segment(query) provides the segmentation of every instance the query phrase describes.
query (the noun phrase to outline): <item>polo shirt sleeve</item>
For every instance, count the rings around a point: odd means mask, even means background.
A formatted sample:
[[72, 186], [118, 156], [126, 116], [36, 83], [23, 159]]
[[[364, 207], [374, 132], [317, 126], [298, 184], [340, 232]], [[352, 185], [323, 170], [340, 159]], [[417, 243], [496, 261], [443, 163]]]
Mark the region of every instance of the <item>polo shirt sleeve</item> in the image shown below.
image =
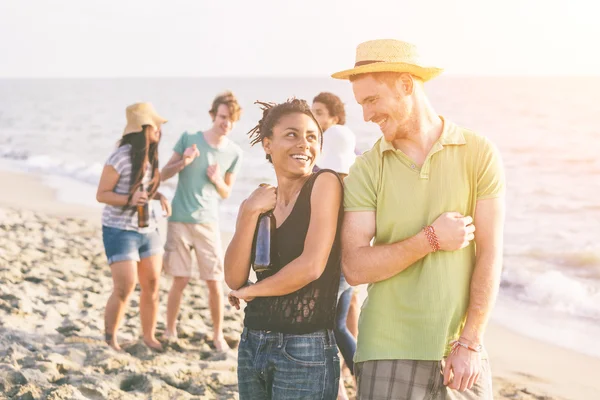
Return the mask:
[[188, 140], [187, 142], [188, 133], [184, 132], [180, 137], [173, 149], [175, 152], [182, 155], [185, 151], [188, 146], [187, 145]]
[[376, 186], [377, 182], [375, 178], [376, 167], [373, 162], [368, 159], [366, 154], [357, 158], [355, 162], [350, 169], [349, 174], [344, 180], [344, 211], [375, 211], [377, 199], [376, 192]]
[[505, 186], [505, 177], [502, 159], [498, 150], [489, 140], [483, 139], [480, 144], [478, 161], [477, 166], [477, 200], [499, 197], [504, 194]]

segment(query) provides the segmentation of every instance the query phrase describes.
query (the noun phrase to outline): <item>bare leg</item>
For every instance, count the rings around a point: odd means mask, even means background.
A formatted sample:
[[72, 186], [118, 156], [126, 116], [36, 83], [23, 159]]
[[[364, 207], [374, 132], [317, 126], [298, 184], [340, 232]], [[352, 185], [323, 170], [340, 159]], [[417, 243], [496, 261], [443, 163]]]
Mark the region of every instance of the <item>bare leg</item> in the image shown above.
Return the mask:
[[140, 312], [144, 342], [149, 347], [156, 349], [162, 349], [162, 345], [155, 339], [155, 334], [158, 310], [158, 302], [159, 280], [162, 267], [162, 256], [156, 255], [142, 259], [138, 265], [138, 275], [141, 288], [140, 299]]
[[187, 285], [190, 279], [189, 277], [173, 277], [172, 285], [168, 295], [167, 314], [167, 321], [166, 336], [169, 337], [176, 338], [177, 336], [176, 325], [183, 293], [183, 291]]
[[117, 330], [121, 322], [126, 308], [126, 304], [136, 285], [136, 262], [127, 260], [111, 264], [111, 269], [113, 281], [113, 291], [107, 302], [105, 312], [105, 338], [107, 343], [116, 350], [121, 350], [116, 337]]
[[216, 350], [221, 351], [229, 349], [228, 345], [224, 339], [222, 330], [223, 318], [223, 290], [221, 281], [207, 280], [206, 283], [209, 290], [209, 303], [213, 325], [213, 339]]

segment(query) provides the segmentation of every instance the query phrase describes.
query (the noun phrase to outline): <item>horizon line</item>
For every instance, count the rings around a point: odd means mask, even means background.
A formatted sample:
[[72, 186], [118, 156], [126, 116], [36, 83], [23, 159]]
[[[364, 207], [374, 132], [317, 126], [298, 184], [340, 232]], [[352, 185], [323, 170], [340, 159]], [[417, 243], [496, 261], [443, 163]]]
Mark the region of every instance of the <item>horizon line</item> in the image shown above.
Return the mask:
[[[315, 79], [332, 78], [328, 75], [315, 74], [303, 75], [258, 75], [251, 74], [247, 75], [211, 75], [189, 76], [171, 76], [167, 75], [143, 76], [129, 76], [125, 75], [117, 76], [0, 76], [0, 80], [25, 80], [29, 79], [33, 80], [54, 79], [156, 79], [237, 79], [241, 78], [246, 79], [250, 78], [271, 79], [308, 78]], [[579, 77], [583, 78], [590, 77], [600, 77], [600, 73], [591, 73], [587, 74], [577, 73], [547, 73], [543, 74], [513, 73], [457, 73], [447, 72], [439, 77], [447, 76], [456, 77], [473, 77], [502, 78], [506, 77], [519, 78], [538, 78], [561, 77]]]

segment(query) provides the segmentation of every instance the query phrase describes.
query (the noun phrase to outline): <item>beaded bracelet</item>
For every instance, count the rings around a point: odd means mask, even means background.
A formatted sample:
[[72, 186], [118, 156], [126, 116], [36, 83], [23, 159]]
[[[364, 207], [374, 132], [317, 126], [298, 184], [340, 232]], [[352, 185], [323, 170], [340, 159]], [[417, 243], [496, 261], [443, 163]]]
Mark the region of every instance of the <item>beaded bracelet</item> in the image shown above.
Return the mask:
[[440, 250], [440, 247], [438, 239], [434, 229], [433, 226], [430, 225], [425, 227], [424, 226], [423, 230], [434, 252]]

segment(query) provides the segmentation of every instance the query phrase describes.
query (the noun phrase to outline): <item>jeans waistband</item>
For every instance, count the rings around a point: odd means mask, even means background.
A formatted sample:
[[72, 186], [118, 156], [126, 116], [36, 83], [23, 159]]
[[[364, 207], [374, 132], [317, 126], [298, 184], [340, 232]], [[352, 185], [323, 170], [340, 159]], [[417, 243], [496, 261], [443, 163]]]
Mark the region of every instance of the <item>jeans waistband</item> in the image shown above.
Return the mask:
[[328, 345], [335, 345], [335, 340], [334, 333], [332, 329], [325, 329], [305, 334], [287, 333], [265, 330], [261, 330], [251, 329], [244, 327], [242, 334], [242, 340], [246, 340], [248, 333], [263, 338], [269, 338], [278, 339], [281, 344], [285, 338], [290, 337], [305, 337], [324, 338]]

